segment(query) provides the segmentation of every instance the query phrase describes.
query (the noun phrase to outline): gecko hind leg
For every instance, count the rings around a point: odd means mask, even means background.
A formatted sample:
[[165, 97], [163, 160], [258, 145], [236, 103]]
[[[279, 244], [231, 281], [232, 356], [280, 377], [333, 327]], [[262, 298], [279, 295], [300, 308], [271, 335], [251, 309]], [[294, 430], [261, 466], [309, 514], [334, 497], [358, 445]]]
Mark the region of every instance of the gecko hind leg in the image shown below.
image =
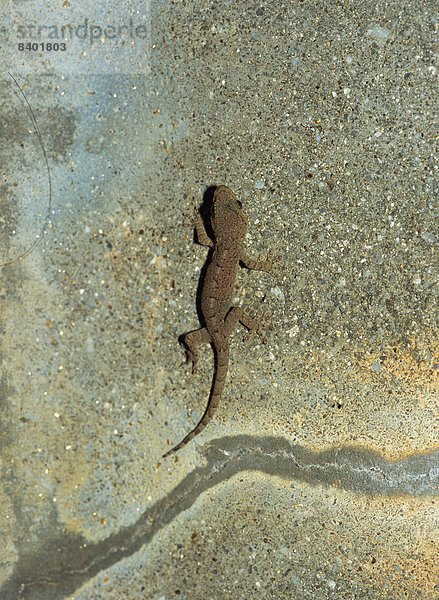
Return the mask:
[[199, 362], [199, 356], [198, 349], [201, 345], [212, 342], [212, 338], [205, 327], [197, 330], [192, 331], [182, 336], [182, 342], [185, 347], [187, 355], [187, 362], [192, 362], [192, 373], [195, 374], [197, 370], [198, 360]]
[[[192, 373], [195, 373], [197, 369], [197, 365], [199, 358], [198, 347], [206, 343], [212, 343], [212, 339], [206, 328], [205, 327], [195, 330], [181, 336], [180, 341], [185, 347], [187, 355], [187, 362], [192, 361], [193, 366], [192, 369]], [[164, 458], [175, 452], [184, 446], [204, 428], [205, 424], [201, 422], [177, 445], [166, 452], [162, 457]]]
[[245, 337], [247, 337], [255, 330], [261, 338], [261, 339], [265, 344], [266, 339], [262, 332], [260, 331], [262, 318], [265, 315], [260, 311], [253, 317], [249, 317], [248, 310], [244, 310], [240, 307], [232, 307], [226, 317], [225, 322], [225, 330], [226, 336], [229, 336], [239, 321], [249, 330]]

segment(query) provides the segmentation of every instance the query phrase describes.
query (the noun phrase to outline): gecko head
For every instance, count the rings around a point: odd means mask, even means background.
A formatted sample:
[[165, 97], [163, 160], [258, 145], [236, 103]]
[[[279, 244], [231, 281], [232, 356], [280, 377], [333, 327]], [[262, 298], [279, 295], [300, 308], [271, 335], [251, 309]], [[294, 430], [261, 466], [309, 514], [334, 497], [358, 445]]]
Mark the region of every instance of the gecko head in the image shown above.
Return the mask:
[[216, 187], [213, 199], [212, 210], [212, 226], [217, 242], [223, 238], [235, 240], [243, 240], [247, 229], [248, 219], [247, 215], [242, 207], [241, 203], [231, 189], [224, 185]]

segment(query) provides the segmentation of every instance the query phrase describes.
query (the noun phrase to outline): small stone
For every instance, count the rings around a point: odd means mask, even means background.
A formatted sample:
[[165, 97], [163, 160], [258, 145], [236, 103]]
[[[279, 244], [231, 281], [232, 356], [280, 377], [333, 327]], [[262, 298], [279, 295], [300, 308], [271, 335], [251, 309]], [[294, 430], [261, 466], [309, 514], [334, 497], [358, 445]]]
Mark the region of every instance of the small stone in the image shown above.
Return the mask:
[[375, 26], [371, 31], [370, 33], [375, 37], [378, 39], [382, 40], [386, 40], [389, 36], [391, 33], [389, 29], [383, 27]]
[[423, 233], [421, 236], [424, 240], [425, 241], [432, 244], [435, 243], [436, 239], [436, 238], [433, 234], [426, 232], [428, 233]]

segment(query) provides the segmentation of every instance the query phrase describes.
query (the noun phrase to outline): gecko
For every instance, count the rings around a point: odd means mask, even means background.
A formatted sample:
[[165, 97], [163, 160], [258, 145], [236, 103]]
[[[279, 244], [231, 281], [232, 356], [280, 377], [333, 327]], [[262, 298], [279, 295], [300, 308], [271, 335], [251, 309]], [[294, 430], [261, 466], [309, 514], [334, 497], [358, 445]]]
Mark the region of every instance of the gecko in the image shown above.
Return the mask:
[[187, 360], [192, 362], [192, 373], [196, 372], [199, 355], [198, 349], [201, 345], [211, 343], [215, 356], [215, 371], [209, 399], [204, 414], [196, 426], [186, 435], [182, 441], [163, 455], [165, 457], [179, 450], [201, 432], [212, 418], [221, 398], [225, 383], [229, 361], [230, 336], [237, 323], [241, 322], [250, 332], [255, 331], [264, 339], [260, 331], [262, 312], [252, 318], [240, 307], [232, 305], [232, 296], [240, 262], [249, 269], [263, 271], [275, 275], [280, 258], [270, 251], [266, 259], [253, 259], [247, 256], [243, 249], [248, 223], [248, 217], [240, 202], [232, 190], [223, 184], [215, 188], [211, 207], [210, 222], [213, 236], [209, 237], [201, 217], [198, 213], [194, 221], [199, 244], [212, 248], [211, 259], [206, 271], [200, 297], [200, 307], [205, 326], [183, 335], [183, 343], [186, 348]]

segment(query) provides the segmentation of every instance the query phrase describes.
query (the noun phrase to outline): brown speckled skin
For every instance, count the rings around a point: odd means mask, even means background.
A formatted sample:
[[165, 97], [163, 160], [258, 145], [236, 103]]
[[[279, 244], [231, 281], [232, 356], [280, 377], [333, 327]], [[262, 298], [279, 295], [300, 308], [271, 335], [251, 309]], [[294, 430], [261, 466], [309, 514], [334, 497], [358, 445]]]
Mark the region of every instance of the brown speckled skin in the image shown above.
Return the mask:
[[205, 323], [205, 327], [186, 334], [184, 340], [189, 360], [193, 362], [194, 373], [199, 358], [198, 347], [203, 344], [212, 343], [216, 358], [216, 371], [209, 401], [205, 413], [194, 429], [176, 446], [164, 454], [164, 457], [180, 449], [204, 429], [212, 417], [220, 400], [227, 373], [229, 357], [229, 340], [232, 330], [239, 321], [251, 331], [259, 329], [260, 317], [251, 318], [239, 307], [232, 307], [231, 301], [240, 261], [249, 269], [265, 271], [274, 275], [277, 261], [269, 254], [267, 260], [254, 260], [244, 255], [243, 248], [248, 222], [248, 218], [235, 194], [227, 186], [218, 186], [215, 191], [212, 205], [211, 222], [214, 240], [207, 235], [202, 219], [198, 216], [195, 223], [199, 243], [213, 248], [212, 259], [206, 271], [201, 297], [201, 308]]

